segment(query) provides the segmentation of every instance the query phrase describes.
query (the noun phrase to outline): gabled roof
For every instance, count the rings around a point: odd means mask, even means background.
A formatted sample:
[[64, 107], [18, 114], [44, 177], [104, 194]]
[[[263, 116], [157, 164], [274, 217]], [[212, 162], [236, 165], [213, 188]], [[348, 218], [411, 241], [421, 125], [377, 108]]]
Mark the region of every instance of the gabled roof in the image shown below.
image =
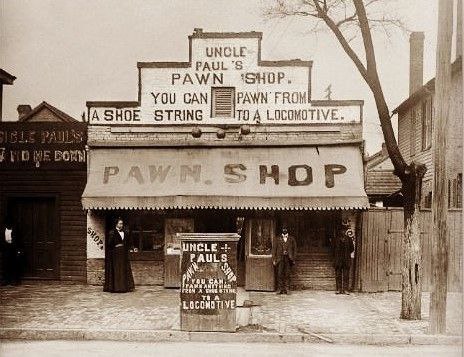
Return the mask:
[[43, 109], [47, 109], [53, 113], [54, 114], [55, 114], [58, 120], [56, 121], [67, 122], [69, 123], [80, 122], [67, 114], [55, 107], [44, 101], [42, 103], [37, 106], [32, 110], [28, 113], [19, 119], [19, 121], [24, 122], [31, 121], [32, 118]]
[[12, 85], [16, 77], [10, 74], [4, 70], [0, 68], [0, 84], [11, 85]]
[[400, 190], [402, 186], [400, 179], [393, 173], [393, 166], [383, 143], [381, 150], [365, 159], [367, 168], [365, 189], [368, 196], [376, 195], [390, 195]]
[[[396, 108], [393, 110], [393, 114], [397, 114], [397, 113], [405, 111], [411, 107], [423, 98], [429, 94], [434, 92], [435, 88], [435, 78], [433, 78], [412, 94]], [[452, 74], [462, 73], [462, 57], [460, 56], [453, 62], [451, 66], [451, 70]]]
[[386, 195], [388, 196], [401, 190], [402, 186], [401, 182], [398, 177], [393, 174], [393, 171], [388, 170], [374, 170], [370, 171], [367, 171], [367, 175], [366, 180], [365, 189], [368, 196], [375, 195]]

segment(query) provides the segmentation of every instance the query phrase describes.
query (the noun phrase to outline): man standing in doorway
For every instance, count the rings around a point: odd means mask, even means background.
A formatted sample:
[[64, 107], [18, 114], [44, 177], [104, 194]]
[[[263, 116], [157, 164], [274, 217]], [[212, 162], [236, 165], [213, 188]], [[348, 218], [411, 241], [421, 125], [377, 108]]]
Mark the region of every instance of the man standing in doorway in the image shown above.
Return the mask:
[[12, 225], [11, 221], [7, 221], [0, 229], [0, 247], [2, 252], [3, 274], [3, 280], [2, 285], [17, 285], [20, 283], [21, 273], [21, 257], [22, 253], [17, 228]]
[[336, 278], [336, 294], [349, 294], [348, 290], [349, 288], [349, 275], [351, 263], [351, 255], [354, 251], [353, 237], [354, 233], [348, 220], [343, 220], [342, 223], [341, 228], [334, 238], [334, 258]]
[[272, 257], [274, 266], [277, 266], [277, 271], [278, 293], [281, 294], [287, 294], [289, 285], [290, 275], [291, 268], [294, 264], [296, 256], [296, 242], [294, 237], [288, 234], [288, 229], [284, 226], [282, 228], [282, 232], [276, 239], [274, 244], [272, 248]]

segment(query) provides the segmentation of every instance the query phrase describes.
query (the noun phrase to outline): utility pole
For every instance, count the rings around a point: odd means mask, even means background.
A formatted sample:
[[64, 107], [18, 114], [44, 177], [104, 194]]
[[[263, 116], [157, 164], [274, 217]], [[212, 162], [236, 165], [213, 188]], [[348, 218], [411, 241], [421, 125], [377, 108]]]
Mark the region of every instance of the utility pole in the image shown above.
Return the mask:
[[449, 113], [449, 100], [451, 92], [451, 53], [453, 26], [453, 0], [439, 0], [438, 19], [438, 30], [436, 60], [435, 103], [435, 110], [432, 145], [433, 153], [434, 181], [432, 203], [432, 288], [430, 304], [430, 333], [435, 334], [445, 334], [446, 328], [447, 273], [448, 269], [448, 246], [447, 242], [448, 236], [447, 224], [448, 206], [448, 179], [446, 171], [447, 124]]

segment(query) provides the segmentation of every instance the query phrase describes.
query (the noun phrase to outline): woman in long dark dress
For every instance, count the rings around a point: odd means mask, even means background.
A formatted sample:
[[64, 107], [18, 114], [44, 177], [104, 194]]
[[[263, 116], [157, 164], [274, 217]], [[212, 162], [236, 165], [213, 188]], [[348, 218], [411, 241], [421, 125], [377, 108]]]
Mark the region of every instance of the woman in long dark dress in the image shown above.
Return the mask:
[[105, 246], [105, 276], [104, 291], [108, 292], [121, 293], [132, 291], [134, 290], [134, 282], [129, 257], [129, 251], [132, 247], [132, 244], [130, 234], [128, 230], [124, 229], [124, 223], [122, 219], [118, 219], [115, 228], [110, 231]]

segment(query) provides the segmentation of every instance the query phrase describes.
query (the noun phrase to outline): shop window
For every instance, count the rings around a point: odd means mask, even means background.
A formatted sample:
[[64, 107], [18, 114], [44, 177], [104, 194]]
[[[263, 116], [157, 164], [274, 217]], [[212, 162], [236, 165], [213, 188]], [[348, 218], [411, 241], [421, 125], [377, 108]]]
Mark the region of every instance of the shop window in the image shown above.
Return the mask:
[[132, 234], [134, 248], [137, 248], [139, 253], [150, 251], [162, 251], [164, 247], [164, 234], [163, 219], [162, 217], [150, 214], [142, 214], [131, 218], [129, 223]]
[[235, 111], [234, 105], [235, 97], [235, 87], [212, 87], [212, 110], [211, 117], [216, 118], [233, 118], [235, 115], [234, 111]]
[[164, 222], [164, 226], [166, 249], [166, 254], [180, 254], [180, 241], [178, 237], [177, 238], [177, 233], [190, 233], [194, 232], [194, 218], [166, 218]]
[[251, 227], [250, 252], [253, 255], [268, 255], [272, 254], [272, 237], [274, 233], [273, 224], [273, 220], [269, 219], [254, 219], [250, 221]]

